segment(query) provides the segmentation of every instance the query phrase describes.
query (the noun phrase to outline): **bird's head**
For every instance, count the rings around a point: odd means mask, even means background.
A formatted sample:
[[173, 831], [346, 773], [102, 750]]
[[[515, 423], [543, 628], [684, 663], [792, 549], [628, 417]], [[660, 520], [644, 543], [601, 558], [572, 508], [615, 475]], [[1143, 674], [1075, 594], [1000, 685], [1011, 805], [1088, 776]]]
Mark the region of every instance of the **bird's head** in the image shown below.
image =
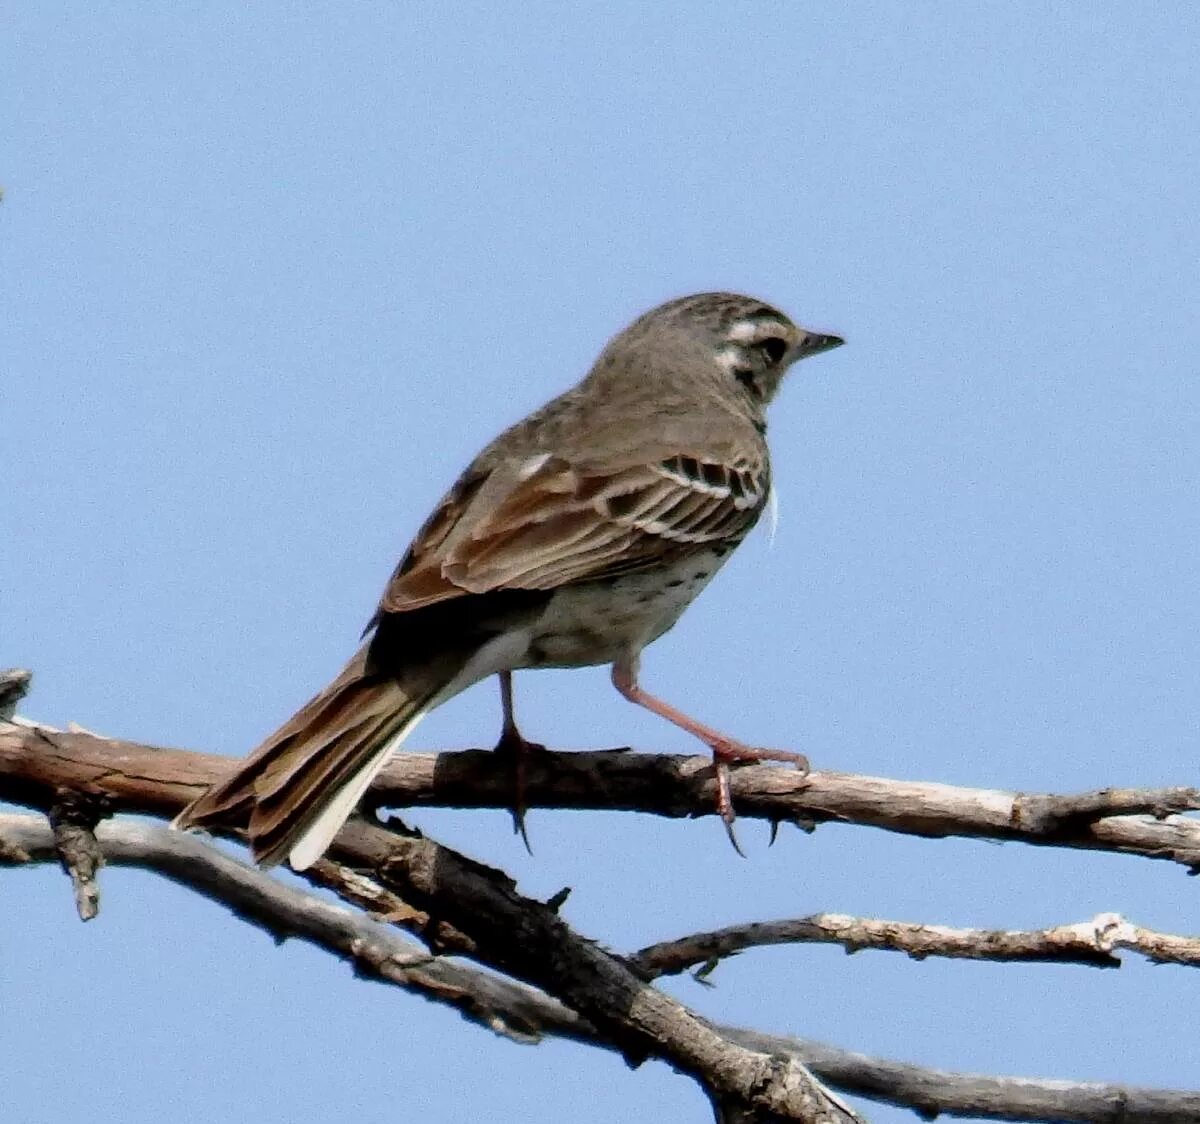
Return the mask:
[[711, 384], [713, 376], [747, 400], [752, 409], [759, 412], [773, 398], [787, 369], [799, 359], [840, 346], [844, 342], [840, 337], [799, 327], [781, 312], [757, 298], [726, 292], [692, 294], [663, 304], [642, 315], [610, 343], [605, 356], [622, 358], [626, 364], [635, 353], [645, 371], [659, 377], [694, 378]]

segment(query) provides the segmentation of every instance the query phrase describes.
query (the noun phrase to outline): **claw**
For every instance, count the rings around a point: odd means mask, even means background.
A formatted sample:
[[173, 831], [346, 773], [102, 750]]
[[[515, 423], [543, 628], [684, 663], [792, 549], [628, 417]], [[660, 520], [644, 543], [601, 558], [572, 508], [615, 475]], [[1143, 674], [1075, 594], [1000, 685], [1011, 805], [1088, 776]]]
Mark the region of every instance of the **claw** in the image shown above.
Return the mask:
[[714, 762], [717, 785], [717, 811], [722, 821], [730, 843], [739, 856], [746, 857], [739, 844], [733, 827], [736, 817], [732, 804], [730, 770], [728, 762], [717, 756], [714, 750]]
[[[737, 853], [745, 857], [733, 832], [733, 824], [736, 818], [731, 797], [730, 764], [736, 762], [749, 763], [765, 761], [777, 761], [790, 763], [806, 774], [810, 771], [808, 760], [804, 755], [790, 751], [765, 749], [750, 747], [725, 737], [716, 737], [709, 742], [717, 775], [717, 811], [724, 823], [727, 835]], [[774, 845], [778, 832], [778, 821], [772, 821], [769, 845]]]
[[[643, 690], [637, 683], [638, 655], [634, 650], [613, 663], [611, 676], [613, 685], [624, 698], [647, 709], [702, 740], [712, 751], [717, 780], [717, 811], [724, 823], [727, 834], [735, 850], [744, 856], [732, 829], [735, 818], [730, 791], [729, 764], [735, 762], [760, 762], [765, 760], [788, 762], [807, 773], [809, 769], [808, 759], [801, 754], [787, 751], [754, 748], [744, 745], [693, 719], [677, 709]], [[507, 681], [502, 676], [502, 690]], [[773, 826], [772, 843], [776, 835]], [[506, 716], [512, 712], [506, 708]]]
[[526, 851], [529, 856], [533, 858], [533, 853], [526, 828], [526, 824], [523, 814], [518, 814], [514, 809], [513, 814], [513, 823], [514, 833], [519, 835]]
[[534, 752], [545, 752], [546, 746], [529, 741], [521, 734], [515, 722], [513, 700], [512, 671], [499, 672], [503, 719], [502, 733], [493, 751], [513, 756], [514, 796], [511, 811], [514, 833], [520, 836], [527, 852], [533, 854], [526, 827], [526, 806], [525, 801], [527, 757]]
[[510, 811], [514, 834], [519, 835], [528, 853], [533, 855], [526, 825], [527, 806], [525, 800], [528, 758], [531, 753], [545, 751], [546, 746], [528, 741], [513, 727], [505, 727], [493, 751], [511, 757], [512, 761], [514, 786], [513, 801]]
[[533, 853], [527, 831], [525, 815], [526, 809], [514, 806], [510, 811], [513, 823], [513, 833], [519, 835], [526, 851], [532, 857]]
[[726, 821], [724, 824], [727, 837], [731, 845], [735, 851], [744, 860], [747, 856], [740, 846], [736, 836], [732, 822]]

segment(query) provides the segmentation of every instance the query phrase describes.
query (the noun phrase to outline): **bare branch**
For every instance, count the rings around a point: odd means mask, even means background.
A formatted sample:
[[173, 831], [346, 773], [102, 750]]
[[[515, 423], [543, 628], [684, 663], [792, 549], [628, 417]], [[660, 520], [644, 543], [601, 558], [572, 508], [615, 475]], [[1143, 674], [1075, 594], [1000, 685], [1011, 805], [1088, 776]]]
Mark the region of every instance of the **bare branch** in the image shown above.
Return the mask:
[[770, 1119], [840, 1121], [853, 1119], [796, 1063], [778, 1064], [778, 1059], [735, 1047], [690, 1010], [643, 982], [617, 958], [574, 933], [552, 906], [521, 896], [507, 875], [460, 855], [426, 837], [397, 835], [355, 818], [338, 834], [331, 852], [333, 859], [373, 871], [373, 876], [407, 902], [452, 925], [476, 943], [476, 957], [490, 967], [539, 987], [588, 1019], [598, 1032], [612, 1041], [631, 1065], [655, 1056], [699, 1080], [711, 1096], [744, 1104]]
[[[796, 823], [807, 829], [826, 821], [855, 824], [926, 837], [963, 836], [1122, 853], [1175, 862], [1200, 873], [1200, 820], [1182, 814], [1200, 808], [1200, 788], [1110, 789], [1079, 795], [1022, 794], [822, 771], [805, 774], [770, 766], [749, 766], [733, 770], [733, 794], [741, 817]], [[117, 810], [169, 816], [230, 768], [229, 759], [30, 725], [0, 724], [0, 797], [46, 810], [54, 803], [54, 793], [63, 788], [106, 796]], [[709, 758], [607, 751], [546, 752], [529, 761], [525, 801], [531, 806], [639, 811], [671, 817], [712, 815], [715, 782]], [[376, 805], [506, 808], [511, 800], [511, 775], [489, 750], [434, 754], [400, 753], [391, 760], [368, 796]]]
[[689, 935], [643, 948], [629, 962], [646, 980], [683, 972], [700, 965], [699, 978], [707, 976], [722, 959], [754, 947], [806, 943], [841, 944], [849, 954], [865, 949], [900, 951], [917, 960], [932, 956], [1005, 962], [1058, 962], [1106, 968], [1122, 966], [1114, 951], [1122, 948], [1137, 951], [1153, 962], [1200, 966], [1200, 939], [1159, 932], [1134, 926], [1115, 913], [1103, 913], [1088, 921], [1040, 930], [982, 930], [863, 918], [825, 913], [797, 919], [743, 924]]
[[[353, 910], [327, 902], [242, 863], [202, 839], [127, 819], [100, 825], [95, 835], [108, 862], [151, 870], [230, 908], [234, 915], [268, 932], [277, 942], [289, 938], [303, 939], [349, 962], [358, 976], [392, 984], [457, 1009], [466, 1019], [519, 1042], [537, 1042], [545, 1033], [594, 1043], [596, 1035], [579, 1017], [543, 994], [525, 986], [428, 953]], [[53, 832], [41, 816], [0, 813], [0, 863], [6, 865], [57, 861], [57, 847]]]
[[12, 721], [16, 707], [28, 691], [32, 677], [28, 670], [17, 668], [0, 670], [0, 721]]
[[471, 956], [476, 952], [474, 941], [451, 925], [436, 920], [427, 913], [414, 908], [393, 892], [384, 888], [376, 879], [324, 857], [302, 874], [305, 880], [332, 891], [345, 901], [364, 910], [380, 922], [404, 928], [417, 936], [436, 954], [456, 953]]
[[[353, 902], [416, 930], [433, 948], [458, 950], [557, 999], [580, 1035], [590, 1034], [634, 1064], [653, 1056], [698, 1079], [725, 1119], [852, 1120], [853, 1116], [772, 1039], [769, 1051], [740, 1048], [736, 1039], [650, 986], [622, 961], [573, 933], [551, 905], [522, 898], [507, 877], [422, 837], [399, 836], [359, 819], [350, 821], [312, 877]], [[733, 788], [741, 814], [810, 827], [832, 819], [932, 837], [951, 834], [1142, 854], [1200, 868], [1200, 822], [1180, 814], [1200, 805], [1197, 789], [1109, 790], [1068, 797], [1023, 795], [823, 772], [801, 777], [791, 770], [753, 767], [736, 771]], [[226, 759], [103, 738], [78, 729], [64, 732], [17, 720], [0, 726], [0, 796], [46, 810], [61, 804], [64, 792], [110, 803], [114, 810], [170, 815], [230, 767]], [[709, 814], [713, 806], [713, 775], [708, 759], [605, 752], [539, 754], [528, 776], [528, 801], [546, 806], [636, 809], [669, 816]], [[371, 795], [376, 803], [508, 807], [511, 782], [507, 767], [486, 751], [435, 755], [399, 754]], [[1185, 938], [1143, 933], [1139, 939], [1176, 960], [1192, 955]], [[0, 853], [19, 860], [21, 844], [0, 840]]]
[[[797, 1060], [763, 1055], [731, 1043], [685, 1007], [641, 982], [616, 958], [575, 934], [549, 907], [518, 895], [512, 882], [501, 873], [471, 861], [423, 837], [401, 837], [354, 819], [339, 836], [335, 849], [354, 866], [374, 870], [383, 888], [435, 915], [441, 915], [476, 943], [478, 959], [558, 996], [586, 1016], [597, 1034], [633, 1064], [657, 1056], [697, 1079], [711, 1096], [726, 1098], [764, 1115], [809, 1124], [851, 1124], [860, 1119], [837, 1101]], [[159, 851], [155, 868], [213, 898], [229, 897], [237, 912], [276, 933], [283, 917], [288, 925], [280, 935], [311, 935], [316, 925], [330, 926], [332, 910], [343, 929], [355, 915], [301, 894], [284, 898], [285, 887], [188, 837], [178, 836]], [[379, 957], [362, 959], [362, 933], [355, 931], [353, 948], [345, 949], [345, 933], [338, 935], [337, 950], [380, 975]], [[27, 832], [12, 845], [32, 855], [38, 852]], [[459, 993], [472, 1002], [477, 992], [460, 982]], [[416, 971], [433, 961], [425, 956], [404, 971]], [[108, 844], [112, 825], [103, 825], [103, 837]]]
[[[108, 863], [150, 869], [228, 906], [239, 917], [269, 932], [276, 939], [299, 937], [349, 962], [360, 976], [402, 988], [456, 1008], [468, 1020], [518, 1042], [536, 1042], [547, 1034], [614, 1049], [588, 1022], [536, 989], [426, 953], [352, 910], [328, 903], [245, 865], [200, 840], [148, 824], [125, 820], [101, 824], [96, 835]], [[1162, 1122], [1200, 1119], [1200, 1095], [1142, 1088], [973, 1075], [935, 1070], [872, 1057], [807, 1040], [778, 1037], [732, 1027], [717, 1027], [722, 1036], [763, 1054], [790, 1054], [840, 1089], [914, 1109], [923, 1114], [969, 1115], [1011, 1120]], [[42, 816], [0, 813], [0, 863], [52, 862], [57, 859], [52, 832]], [[377, 906], [387, 904], [389, 893], [365, 878], [360, 889]]]
[[721, 1032], [752, 1049], [785, 1050], [842, 1090], [912, 1109], [927, 1120], [940, 1115], [979, 1117], [996, 1120], [1048, 1122], [1054, 1124], [1190, 1124], [1200, 1121], [1200, 1093], [1098, 1083], [1082, 1083], [949, 1072], [883, 1060], [806, 1041], [723, 1027]]
[[60, 863], [72, 881], [77, 912], [82, 921], [92, 920], [98, 914], [100, 893], [95, 874], [103, 864], [103, 858], [94, 833], [95, 827], [104, 813], [100, 801], [63, 789], [49, 811], [49, 819]]

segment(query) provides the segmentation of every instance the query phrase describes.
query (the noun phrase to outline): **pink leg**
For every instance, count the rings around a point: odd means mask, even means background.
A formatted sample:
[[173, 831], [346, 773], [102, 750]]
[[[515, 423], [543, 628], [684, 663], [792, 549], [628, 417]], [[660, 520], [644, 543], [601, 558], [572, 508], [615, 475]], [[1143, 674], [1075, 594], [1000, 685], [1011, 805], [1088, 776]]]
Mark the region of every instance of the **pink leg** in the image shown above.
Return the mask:
[[637, 684], [637, 663], [635, 659], [614, 663], [611, 676], [614, 686], [624, 698], [651, 711], [703, 741], [711, 749], [717, 774], [717, 811], [724, 823], [733, 846], [740, 852], [732, 827], [735, 817], [731, 796], [729, 764], [739, 762], [779, 761], [791, 763], [804, 772], [809, 770], [808, 760], [803, 754], [787, 751], [750, 747], [706, 726], [645, 691]]
[[528, 741], [520, 732], [516, 724], [514, 715], [512, 677], [511, 670], [499, 673], [503, 719], [501, 736], [494, 748], [497, 752], [512, 755], [514, 771], [514, 802], [511, 810], [514, 832], [520, 835], [527, 850], [532, 854], [525, 823], [526, 808], [525, 801], [526, 774], [529, 753], [544, 751], [546, 746]]

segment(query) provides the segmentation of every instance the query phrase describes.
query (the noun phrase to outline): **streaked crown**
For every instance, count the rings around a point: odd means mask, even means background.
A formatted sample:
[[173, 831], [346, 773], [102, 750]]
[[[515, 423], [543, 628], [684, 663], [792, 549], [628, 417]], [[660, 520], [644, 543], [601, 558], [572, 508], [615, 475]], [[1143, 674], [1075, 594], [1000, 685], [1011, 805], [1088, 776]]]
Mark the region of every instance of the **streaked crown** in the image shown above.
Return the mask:
[[604, 355], [636, 349], [661, 354], [677, 372], [685, 362], [701, 361], [709, 374], [715, 370], [738, 394], [747, 396], [754, 407], [760, 409], [772, 399], [786, 370], [797, 360], [842, 345], [842, 338], [799, 327], [783, 313], [757, 298], [728, 292], [708, 292], [677, 298], [647, 312], [611, 341]]

